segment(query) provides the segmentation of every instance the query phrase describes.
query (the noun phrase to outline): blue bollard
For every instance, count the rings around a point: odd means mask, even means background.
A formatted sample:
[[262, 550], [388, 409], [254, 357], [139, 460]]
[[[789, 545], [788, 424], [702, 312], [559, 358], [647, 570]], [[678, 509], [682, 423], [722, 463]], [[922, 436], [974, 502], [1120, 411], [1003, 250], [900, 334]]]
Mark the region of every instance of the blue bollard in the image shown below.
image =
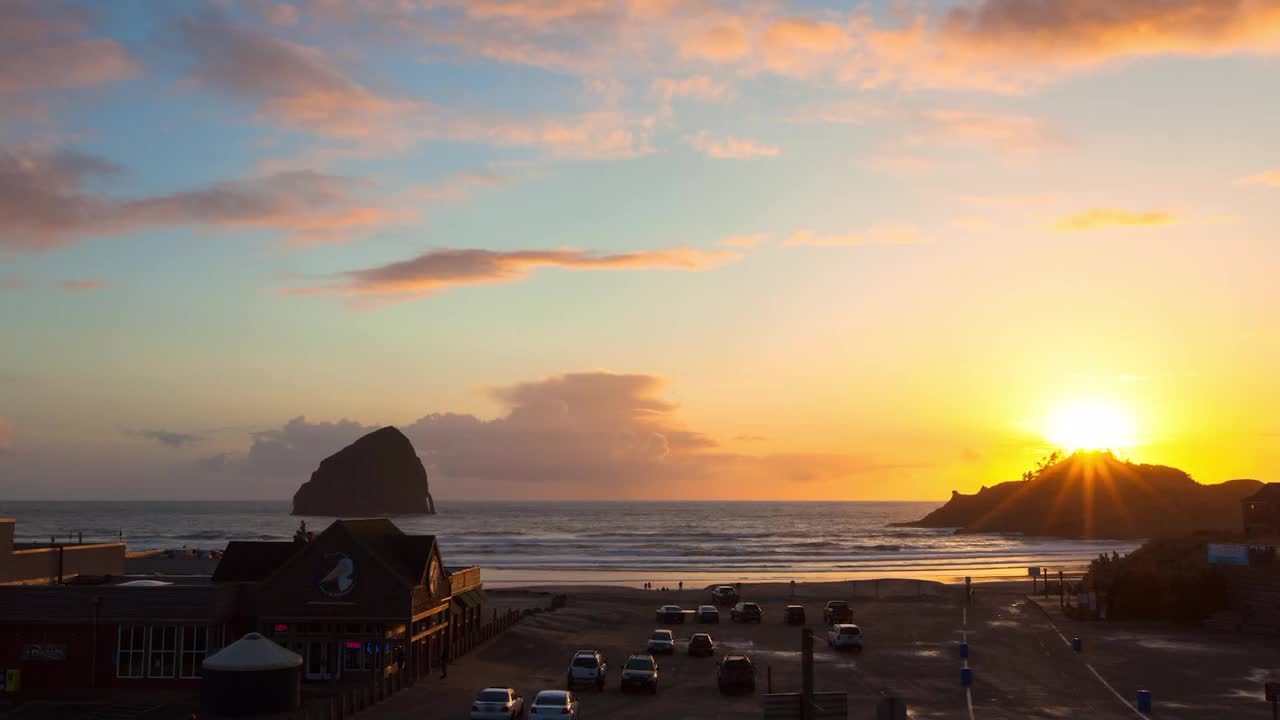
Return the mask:
[[1078, 637], [1074, 637], [1071, 642], [1071, 646], [1074, 651], [1078, 653], [1082, 651], [1082, 640]]
[[968, 688], [971, 687], [973, 678], [972, 669], [968, 668], [962, 668], [960, 677], [962, 687]]
[[959, 654], [962, 659], [969, 657], [969, 645], [966, 641], [959, 644]]
[[1152, 712], [1152, 695], [1150, 691], [1146, 690], [1139, 690], [1137, 693], [1137, 711], [1144, 713], [1148, 713]]

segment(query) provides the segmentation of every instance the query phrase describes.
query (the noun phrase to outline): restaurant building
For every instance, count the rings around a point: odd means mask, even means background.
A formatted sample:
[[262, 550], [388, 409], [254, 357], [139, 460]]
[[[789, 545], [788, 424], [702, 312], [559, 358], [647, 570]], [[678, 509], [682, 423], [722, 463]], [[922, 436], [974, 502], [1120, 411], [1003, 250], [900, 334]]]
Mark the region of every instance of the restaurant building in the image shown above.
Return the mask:
[[0, 676], [6, 680], [4, 690], [53, 695], [68, 690], [198, 688], [202, 659], [249, 632], [260, 632], [303, 657], [304, 680], [316, 682], [370, 682], [391, 672], [421, 675], [460, 652], [453, 635], [479, 624], [485, 601], [478, 568], [445, 569], [434, 536], [406, 535], [387, 519], [337, 520], [320, 534], [293, 542], [230, 542], [212, 578], [176, 578], [80, 577], [75, 584], [0, 587]]

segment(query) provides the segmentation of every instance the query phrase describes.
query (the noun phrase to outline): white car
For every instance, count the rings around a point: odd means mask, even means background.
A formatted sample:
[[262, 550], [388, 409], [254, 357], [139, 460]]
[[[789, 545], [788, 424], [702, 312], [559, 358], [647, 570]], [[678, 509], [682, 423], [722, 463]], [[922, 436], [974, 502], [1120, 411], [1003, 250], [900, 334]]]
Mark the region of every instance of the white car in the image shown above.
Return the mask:
[[543, 690], [536, 695], [529, 709], [528, 715], [529, 719], [548, 718], [557, 718], [561, 720], [579, 720], [580, 716], [579, 702], [571, 691], [557, 690]]
[[863, 649], [863, 635], [859, 626], [852, 624], [838, 624], [832, 626], [827, 632], [827, 642], [830, 647], [837, 649]]
[[471, 707], [470, 720], [515, 720], [523, 716], [524, 704], [523, 698], [513, 688], [500, 688], [492, 687], [481, 690]]
[[670, 654], [674, 653], [675, 645], [675, 640], [673, 631], [666, 629], [655, 629], [648, 640], [647, 647], [648, 652], [652, 654]]
[[567, 671], [567, 684], [568, 690], [580, 685], [594, 685], [598, 689], [602, 689], [606, 680], [607, 664], [597, 650], [580, 650], [575, 654]]

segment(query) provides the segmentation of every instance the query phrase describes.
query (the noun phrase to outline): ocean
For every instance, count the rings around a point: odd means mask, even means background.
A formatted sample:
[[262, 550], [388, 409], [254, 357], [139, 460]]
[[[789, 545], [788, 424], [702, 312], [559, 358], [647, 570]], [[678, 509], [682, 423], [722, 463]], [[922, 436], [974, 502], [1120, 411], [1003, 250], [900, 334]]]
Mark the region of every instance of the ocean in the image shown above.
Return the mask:
[[[967, 575], [979, 580], [1027, 576], [1027, 567], [1078, 569], [1102, 552], [1128, 552], [1137, 546], [1133, 541], [1077, 541], [994, 534], [958, 535], [947, 529], [894, 528], [889, 524], [917, 519], [940, 505], [928, 502], [751, 502], [441, 501], [437, 515], [394, 517], [394, 522], [407, 533], [437, 535], [447, 565], [482, 565], [486, 584], [493, 586], [556, 583], [702, 585], [718, 582], [846, 580], [897, 577], [958, 581]], [[289, 501], [112, 501], [0, 501], [0, 516], [17, 518], [18, 541], [76, 540], [82, 532], [85, 542], [123, 537], [131, 550], [183, 548], [217, 549], [231, 540], [288, 540], [303, 518], [311, 530], [321, 530], [333, 519], [291, 516]]]

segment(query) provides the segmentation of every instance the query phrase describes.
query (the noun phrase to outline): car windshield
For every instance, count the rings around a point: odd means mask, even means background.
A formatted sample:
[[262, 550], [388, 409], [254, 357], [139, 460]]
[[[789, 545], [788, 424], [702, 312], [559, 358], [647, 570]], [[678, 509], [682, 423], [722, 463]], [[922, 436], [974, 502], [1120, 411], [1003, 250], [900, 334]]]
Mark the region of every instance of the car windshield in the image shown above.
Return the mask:
[[627, 661], [625, 668], [627, 670], [634, 670], [647, 671], [653, 669], [653, 661], [648, 658], [632, 658]]
[[540, 706], [563, 707], [568, 706], [568, 696], [564, 693], [542, 693], [537, 696], [534, 704]]
[[751, 665], [750, 661], [744, 658], [732, 658], [726, 660], [723, 665], [726, 669], [737, 670], [750, 669]]
[[710, 645], [712, 640], [708, 635], [694, 635], [690, 640], [690, 645], [701, 646]]
[[713, 606], [700, 606], [699, 611], [706, 613], [717, 613], [718, 615], [718, 610]]
[[595, 657], [589, 656], [580, 656], [574, 658], [572, 665], [575, 667], [582, 668], [597, 668], [597, 661]]
[[746, 603], [742, 606], [744, 610], [759, 610], [759, 606], [754, 603]]
[[655, 631], [651, 636], [651, 640], [659, 640], [664, 641], [671, 640], [672, 634], [668, 631]]
[[833, 601], [828, 604], [829, 607], [834, 608], [847, 608], [848, 606], [847, 602], [843, 601]]
[[485, 690], [480, 693], [478, 700], [484, 702], [493, 702], [506, 703], [509, 699], [507, 691], [499, 690]]
[[665, 612], [676, 612], [681, 609], [677, 606], [669, 605], [667, 606], [663, 606], [662, 610]]
[[845, 635], [860, 635], [860, 629], [856, 627], [845, 627], [841, 629], [840, 634]]

